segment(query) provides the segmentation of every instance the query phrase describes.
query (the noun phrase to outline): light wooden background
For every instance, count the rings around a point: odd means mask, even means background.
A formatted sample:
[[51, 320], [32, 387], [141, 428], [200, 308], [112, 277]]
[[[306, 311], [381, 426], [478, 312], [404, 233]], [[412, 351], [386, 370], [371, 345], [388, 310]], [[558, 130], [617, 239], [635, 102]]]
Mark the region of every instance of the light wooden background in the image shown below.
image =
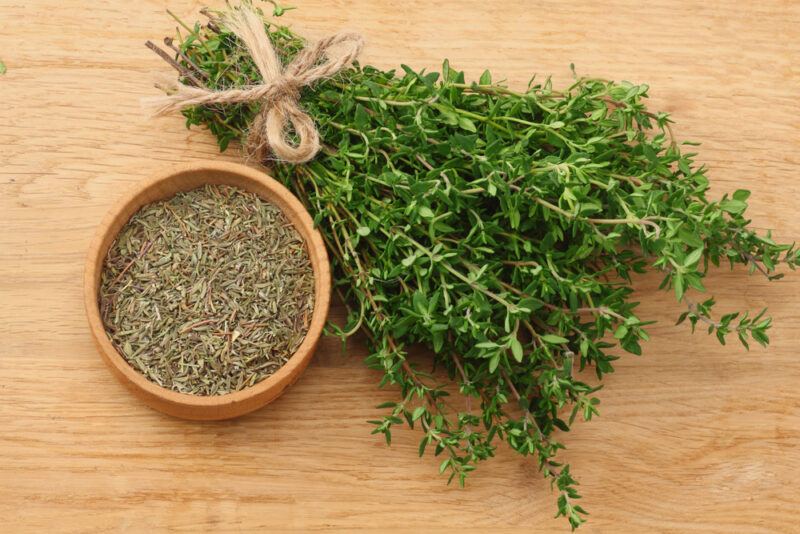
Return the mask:
[[[554, 498], [531, 464], [501, 448], [497, 459], [482, 466], [464, 490], [446, 486], [434, 458], [417, 459], [417, 433], [399, 432], [388, 449], [364, 421], [380, 414], [373, 406], [395, 395], [375, 388], [379, 376], [363, 367], [364, 348], [356, 342], [343, 354], [335, 341], [324, 342], [315, 362], [293, 389], [267, 409], [230, 423], [202, 424], [175, 420], [146, 409], [115, 381], [92, 346], [81, 300], [83, 258], [97, 223], [124, 189], [163, 165], [203, 158], [237, 159], [235, 152], [220, 156], [206, 132], [185, 130], [180, 117], [149, 121], [140, 111], [138, 98], [154, 94], [152, 75], [170, 70], [142, 45], [173, 31], [165, 7], [192, 21], [202, 3], [188, 0], [154, 1], [0, 0], [0, 57], [9, 69], [0, 79], [0, 527], [5, 532], [88, 531], [229, 531], [291, 529], [497, 530], [566, 531], [563, 520], [553, 520]], [[753, 189], [750, 213], [757, 228], [774, 228], [780, 240], [800, 240], [800, 3], [794, 2], [624, 2], [294, 1], [302, 6], [285, 19], [311, 38], [342, 28], [363, 31], [369, 42], [363, 59], [381, 66], [437, 67], [444, 56], [475, 77], [487, 66], [514, 86], [522, 86], [532, 73], [553, 73], [556, 83], [567, 83], [571, 61], [580, 73], [650, 83], [653, 106], [674, 113], [679, 137], [703, 140], [699, 159], [710, 165], [714, 196], [742, 187]], [[721, 302], [720, 311], [769, 305], [776, 321], [769, 350], [719, 347], [712, 339], [672, 325], [680, 309], [671, 296], [657, 292], [655, 278], [640, 279], [642, 317], [659, 319], [643, 357], [624, 356], [602, 394], [601, 417], [570, 432], [564, 457], [571, 462], [592, 517], [584, 532], [798, 532], [800, 525], [800, 367], [797, 344], [800, 315], [800, 274], [773, 284], [739, 271], [716, 273], [709, 285]]]

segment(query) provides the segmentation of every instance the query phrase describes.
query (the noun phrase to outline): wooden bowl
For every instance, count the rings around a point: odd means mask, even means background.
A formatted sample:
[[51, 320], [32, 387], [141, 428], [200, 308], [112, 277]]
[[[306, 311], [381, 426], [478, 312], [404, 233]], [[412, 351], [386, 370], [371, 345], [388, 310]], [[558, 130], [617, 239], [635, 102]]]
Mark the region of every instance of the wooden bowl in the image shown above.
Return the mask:
[[[199, 162], [172, 168], [160, 173], [136, 186], [110, 211], [100, 226], [90, 248], [85, 268], [84, 289], [85, 306], [92, 335], [101, 355], [118, 379], [150, 407], [173, 416], [196, 420], [219, 420], [237, 417], [262, 407], [275, 399], [289, 386], [295, 382], [311, 360], [328, 314], [331, 290], [331, 277], [329, 261], [321, 234], [313, 226], [312, 219], [299, 200], [285, 187], [267, 175], [244, 165], [216, 162]], [[315, 302], [309, 329], [303, 342], [288, 362], [272, 375], [252, 386], [236, 392], [215, 396], [190, 395], [164, 388], [150, 381], [128, 364], [114, 347], [105, 331], [100, 314], [98, 298], [103, 266], [108, 250], [120, 230], [141, 207], [152, 202], [168, 198], [179, 192], [193, 189], [206, 184], [221, 184], [239, 187], [256, 194], [280, 208], [305, 240], [315, 277]]]

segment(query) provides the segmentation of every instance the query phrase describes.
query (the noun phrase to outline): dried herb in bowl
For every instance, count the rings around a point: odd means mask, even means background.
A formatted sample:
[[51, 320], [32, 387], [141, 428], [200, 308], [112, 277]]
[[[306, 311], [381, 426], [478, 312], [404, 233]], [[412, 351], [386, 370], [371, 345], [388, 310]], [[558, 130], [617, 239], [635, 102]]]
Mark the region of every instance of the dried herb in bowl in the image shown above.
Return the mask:
[[294, 354], [306, 335], [314, 305], [314, 276], [304, 241], [279, 208], [253, 194], [232, 186], [207, 185], [143, 207], [122, 229], [109, 250], [102, 273], [100, 300], [101, 319], [113, 344], [130, 365], [156, 384], [179, 392], [198, 395], [222, 395], [254, 385], [276, 371]]
[[[706, 168], [696, 163], [692, 144], [674, 137], [667, 114], [646, 109], [647, 85], [579, 77], [559, 91], [546, 78], [518, 91], [494, 82], [488, 70], [473, 84], [445, 61], [440, 72], [421, 72], [404, 65], [401, 72], [362, 65], [298, 91], [302, 107], [317, 124], [323, 149], [314, 160], [299, 165], [273, 160], [273, 174], [303, 200], [325, 238], [333, 259], [338, 288], [351, 312], [341, 337], [359, 330], [369, 339], [368, 365], [383, 372], [380, 384], [397, 387], [398, 400], [381, 405], [387, 415], [370, 423], [390, 442], [394, 427], [405, 424], [420, 429], [419, 453], [441, 455], [440, 471], [461, 482], [503, 442], [523, 456], [531, 456], [558, 493], [557, 512], [577, 528], [586, 516], [570, 468], [559, 457], [563, 435], [578, 418], [588, 420], [597, 414], [600, 384], [590, 383], [575, 371], [592, 368], [599, 379], [612, 371], [621, 351], [640, 355], [650, 321], [637, 314], [631, 275], [655, 270], [687, 310], [678, 319], [702, 326], [724, 343], [730, 339], [767, 345], [771, 320], [764, 311], [714, 315], [714, 298], [697, 298], [711, 266], [739, 264], [775, 280], [779, 266], [794, 269], [800, 259], [797, 248], [754, 230], [745, 216], [749, 192], [743, 189], [711, 199]], [[246, 93], [265, 80], [221, 13], [207, 11], [207, 24], [183, 25], [177, 40], [165, 40], [176, 54], [160, 53], [179, 71], [182, 82], [214, 91], [243, 87]], [[189, 125], [206, 125], [224, 150], [231, 141], [246, 141], [253, 121], [259, 122], [260, 102], [189, 107], [183, 111]], [[267, 35], [285, 65], [308, 45], [288, 28], [264, 20]], [[408, 345], [428, 346], [432, 363], [446, 370], [453, 388], [406, 360]], [[447, 397], [456, 388], [465, 399]]]

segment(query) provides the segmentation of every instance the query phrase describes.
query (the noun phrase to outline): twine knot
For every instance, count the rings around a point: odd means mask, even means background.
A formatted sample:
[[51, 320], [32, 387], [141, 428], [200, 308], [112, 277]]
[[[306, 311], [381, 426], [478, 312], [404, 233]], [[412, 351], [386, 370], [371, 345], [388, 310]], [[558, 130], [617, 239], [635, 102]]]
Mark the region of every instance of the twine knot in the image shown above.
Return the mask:
[[[262, 84], [218, 91], [177, 83], [169, 88], [170, 94], [145, 101], [153, 110], [155, 115], [162, 115], [189, 107], [219, 104], [234, 104], [261, 101], [261, 108], [250, 127], [245, 144], [249, 153], [260, 160], [265, 160], [271, 154], [281, 161], [292, 163], [303, 163], [312, 159], [320, 149], [319, 135], [313, 120], [299, 105], [301, 89], [321, 79], [328, 78], [351, 64], [361, 52], [364, 42], [362, 37], [355, 33], [338, 33], [321, 40], [301, 50], [287, 66], [283, 67], [265, 29], [263, 20], [252, 8], [244, 7], [226, 13], [223, 22], [245, 45], [262, 77]], [[347, 46], [337, 54], [332, 53], [330, 49], [338, 44]]]
[[276, 93], [285, 95], [283, 96], [296, 102], [299, 101], [301, 86], [294, 77], [288, 77], [284, 76], [273, 81], [272, 84]]

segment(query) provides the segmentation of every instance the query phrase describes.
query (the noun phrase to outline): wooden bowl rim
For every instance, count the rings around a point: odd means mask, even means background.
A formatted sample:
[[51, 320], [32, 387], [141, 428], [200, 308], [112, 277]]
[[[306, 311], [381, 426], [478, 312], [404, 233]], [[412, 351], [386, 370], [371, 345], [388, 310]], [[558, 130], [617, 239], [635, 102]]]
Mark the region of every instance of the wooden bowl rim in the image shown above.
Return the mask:
[[[263, 406], [278, 396], [305, 368], [312, 357], [317, 343], [322, 333], [329, 309], [331, 289], [330, 265], [322, 236], [314, 226], [311, 216], [299, 200], [284, 186], [266, 174], [244, 165], [226, 162], [200, 161], [174, 166], [158, 171], [129, 189], [111, 208], [98, 228], [90, 246], [84, 273], [84, 301], [91, 331], [104, 360], [124, 377], [130, 386], [146, 394], [143, 398], [151, 407], [176, 415], [175, 410], [163, 409], [159, 402], [153, 403], [146, 398], [155, 398], [170, 406], [179, 405], [193, 412], [185, 416], [195, 419], [218, 419], [238, 416]], [[261, 198], [278, 206], [292, 219], [295, 227], [305, 240], [315, 277], [315, 301], [311, 321], [305, 338], [296, 351], [278, 371], [250, 387], [223, 395], [205, 396], [182, 393], [157, 385], [133, 368], [112, 345], [101, 320], [99, 309], [96, 265], [102, 266], [108, 250], [101, 250], [116, 218], [132, 204], [137, 202], [137, 197], [147, 190], [187, 174], [215, 171], [257, 182], [273, 194], [275, 198]], [[225, 407], [252, 405], [253, 397], [264, 396], [264, 401], [242, 413], [226, 414]], [[156, 200], [140, 203], [134, 213], [143, 206]], [[267, 394], [273, 389], [278, 391], [273, 395]], [[208, 409], [208, 414], [201, 413], [204, 409]], [[97, 262], [101, 254], [103, 261]], [[116, 232], [109, 244], [116, 238]]]

